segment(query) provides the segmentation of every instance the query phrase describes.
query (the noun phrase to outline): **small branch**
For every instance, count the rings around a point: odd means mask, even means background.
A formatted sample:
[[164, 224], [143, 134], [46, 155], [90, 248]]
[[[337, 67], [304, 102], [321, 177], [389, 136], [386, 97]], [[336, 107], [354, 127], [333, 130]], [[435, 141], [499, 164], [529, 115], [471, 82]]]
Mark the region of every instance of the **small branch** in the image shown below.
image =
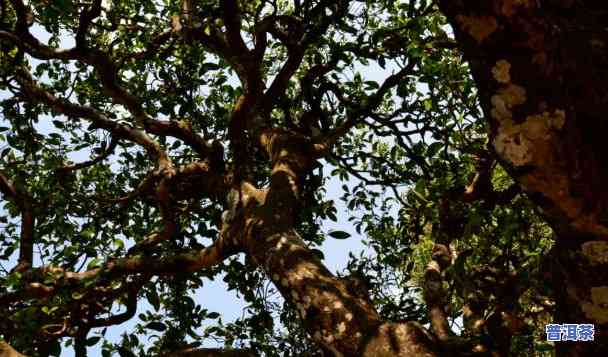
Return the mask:
[[10, 199], [16, 199], [18, 195], [17, 190], [12, 182], [6, 177], [4, 173], [0, 171], [0, 192], [1, 192]]
[[374, 94], [364, 99], [361, 104], [356, 105], [350, 103], [355, 109], [342, 124], [320, 140], [318, 148], [320, 150], [319, 154], [322, 154], [331, 148], [339, 139], [345, 135], [354, 127], [359, 124], [364, 123], [364, 119], [370, 115], [382, 102], [384, 96], [406, 76], [411, 74], [416, 63], [412, 61], [398, 72], [386, 78], [382, 84]]
[[86, 357], [87, 355], [86, 340], [86, 334], [79, 334], [75, 339], [74, 345], [75, 357]]
[[101, 6], [102, 0], [94, 0], [90, 9], [82, 10], [79, 20], [79, 25], [76, 34], [76, 47], [81, 50], [85, 50], [87, 47], [85, 39], [86, 39], [86, 35], [93, 20], [99, 16], [100, 16], [102, 7]]
[[67, 172], [80, 170], [85, 168], [90, 167], [104, 160], [109, 156], [113, 154], [114, 151], [117, 146], [118, 142], [113, 136], [107, 148], [104, 148], [102, 153], [93, 159], [76, 164], [66, 165], [57, 169], [57, 171], [63, 172]]
[[130, 288], [127, 294], [126, 304], [126, 311], [119, 314], [114, 315], [104, 318], [91, 320], [87, 326], [87, 328], [91, 328], [108, 326], [121, 324], [131, 319], [135, 314], [137, 310], [137, 295], [141, 287], [141, 284], [133, 284]]
[[201, 159], [207, 159], [212, 163], [218, 164], [216, 167], [223, 166], [223, 160], [224, 150], [221, 144], [216, 141], [208, 141], [200, 135], [195, 132], [190, 123], [184, 120], [175, 120], [167, 121], [155, 120], [147, 123], [146, 130], [154, 134], [164, 136], [170, 136], [182, 140], [185, 144], [189, 146], [198, 154]]
[[123, 58], [121, 64], [129, 60], [133, 60], [148, 59], [154, 55], [157, 54], [162, 45], [168, 42], [169, 40], [174, 39], [169, 45], [168, 48], [163, 50], [160, 54], [168, 53], [171, 49], [173, 44], [175, 43], [174, 32], [172, 29], [167, 31], [163, 32], [158, 35], [145, 45], [145, 49], [141, 51], [132, 53]]
[[83, 118], [89, 121], [97, 127], [110, 131], [115, 137], [127, 139], [141, 145], [149, 154], [157, 159], [159, 163], [159, 167], [166, 167], [170, 162], [169, 158], [156, 141], [140, 130], [114, 121], [101, 112], [93, 108], [74, 104], [64, 99], [56, 97], [52, 94], [41, 87], [37, 83], [25, 69], [21, 68], [16, 75], [17, 80], [21, 86], [21, 88], [30, 99], [43, 103], [47, 105], [56, 111], [65, 115], [69, 118]]

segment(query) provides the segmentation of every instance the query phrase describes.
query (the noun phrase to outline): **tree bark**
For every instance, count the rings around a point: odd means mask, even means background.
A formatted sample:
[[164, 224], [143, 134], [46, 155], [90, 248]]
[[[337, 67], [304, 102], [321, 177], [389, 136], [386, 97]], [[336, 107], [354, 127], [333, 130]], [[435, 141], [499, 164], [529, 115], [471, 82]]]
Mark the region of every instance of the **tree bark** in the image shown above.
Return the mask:
[[440, 7], [453, 27], [479, 90], [482, 106], [490, 125], [490, 137], [495, 153], [522, 188], [538, 206], [556, 233], [556, 245], [553, 251], [553, 276], [557, 308], [555, 323], [595, 323], [595, 343], [557, 343], [558, 355], [569, 356], [606, 355], [608, 346], [608, 191], [608, 156], [599, 153], [605, 152], [605, 136], [608, 132], [608, 32], [604, 29], [608, 19], [608, 10], [604, 4], [595, 1], [549, 0], [545, 1], [513, 0], [470, 1], [465, 0], [441, 0]]
[[435, 342], [432, 336], [420, 325], [412, 322], [390, 323], [381, 321], [376, 310], [366, 297], [361, 297], [348, 289], [345, 281], [333, 276], [301, 239], [293, 229], [283, 231], [272, 229], [273, 223], [259, 225], [263, 228], [253, 232], [248, 250], [255, 263], [264, 269], [282, 295], [299, 313], [305, 327], [314, 340], [327, 352], [336, 356], [438, 356], [433, 347]]
[[263, 190], [257, 189], [249, 183], [242, 183], [239, 192], [241, 210], [236, 221], [224, 232], [234, 234], [233, 240], [240, 240], [254, 263], [265, 271], [286, 301], [297, 310], [311, 338], [330, 356], [437, 356], [434, 338], [419, 324], [411, 322], [383, 322], [368, 297], [349, 290], [346, 281], [333, 276], [295, 231], [300, 200], [301, 176], [310, 168], [315, 156], [311, 143], [288, 132], [275, 131], [262, 134], [261, 142], [270, 156], [273, 168], [269, 187]]
[[26, 357], [14, 349], [9, 344], [4, 341], [0, 340], [0, 357]]

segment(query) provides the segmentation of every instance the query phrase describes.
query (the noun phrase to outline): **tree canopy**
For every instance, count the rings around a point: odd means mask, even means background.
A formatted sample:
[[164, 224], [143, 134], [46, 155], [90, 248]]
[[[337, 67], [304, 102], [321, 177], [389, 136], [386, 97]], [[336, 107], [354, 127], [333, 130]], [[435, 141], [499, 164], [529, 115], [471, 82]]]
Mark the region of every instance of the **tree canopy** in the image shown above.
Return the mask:
[[[69, 346], [80, 357], [95, 349], [104, 356], [253, 356], [608, 356], [608, 219], [608, 166], [603, 151], [608, 103], [608, 10], [592, 1], [473, 0], [358, 0], [44, 1], [0, 0], [0, 225], [0, 356], [57, 356]], [[246, 314], [231, 323], [206, 308], [204, 297], [193, 294], [210, 279], [221, 279], [246, 302]], [[353, 231], [362, 236], [367, 251], [351, 255], [346, 270], [335, 275], [326, 268], [321, 246], [326, 239], [352, 240]], [[595, 342], [547, 343], [544, 326], [549, 323], [593, 323]], [[118, 341], [107, 339], [106, 331], [136, 318], [138, 324]], [[346, 216], [353, 229], [327, 230], [323, 224]], [[340, 182], [339, 192], [330, 192], [329, 182]], [[338, 212], [336, 197], [344, 202], [345, 212]]]

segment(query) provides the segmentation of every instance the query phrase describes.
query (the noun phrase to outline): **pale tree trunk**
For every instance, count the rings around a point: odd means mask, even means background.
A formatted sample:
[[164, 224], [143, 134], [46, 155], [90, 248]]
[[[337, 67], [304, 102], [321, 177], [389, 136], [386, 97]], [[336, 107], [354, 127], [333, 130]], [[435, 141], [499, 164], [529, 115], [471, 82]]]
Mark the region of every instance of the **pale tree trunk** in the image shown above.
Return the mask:
[[437, 356], [433, 348], [433, 339], [425, 329], [413, 322], [391, 323], [381, 321], [377, 312], [366, 296], [358, 296], [355, 291], [350, 291], [344, 281], [332, 275], [292, 229], [286, 231], [263, 229], [259, 233], [254, 235], [256, 241], [249, 248], [254, 261], [262, 267], [286, 300], [297, 310], [307, 330], [312, 337], [325, 351], [337, 356]]
[[437, 356], [434, 338], [419, 324], [412, 322], [383, 322], [368, 297], [350, 289], [345, 281], [332, 275], [319, 259], [300, 238], [295, 229], [300, 201], [300, 179], [303, 172], [308, 169], [315, 155], [308, 143], [289, 133], [277, 131], [264, 134], [261, 141], [271, 158], [273, 169], [269, 189], [257, 189], [248, 183], [243, 183], [239, 190], [241, 209], [236, 220], [223, 233], [239, 241], [245, 247], [245, 251], [256, 265], [262, 268], [286, 300], [296, 309], [312, 339], [330, 356]]
[[556, 243], [550, 257], [557, 309], [555, 323], [595, 323], [595, 342], [557, 343], [558, 356], [593, 356], [608, 355], [608, 189], [608, 157], [604, 138], [608, 132], [608, 53], [608, 10], [604, 2], [563, 0], [544, 1], [522, 0], [498, 0], [484, 1], [442, 0], [439, 5], [454, 29], [479, 91], [481, 103], [491, 128], [491, 139], [495, 152], [510, 173], [539, 208], [556, 232]]
[[26, 357], [14, 349], [9, 344], [4, 341], [0, 340], [0, 357]]

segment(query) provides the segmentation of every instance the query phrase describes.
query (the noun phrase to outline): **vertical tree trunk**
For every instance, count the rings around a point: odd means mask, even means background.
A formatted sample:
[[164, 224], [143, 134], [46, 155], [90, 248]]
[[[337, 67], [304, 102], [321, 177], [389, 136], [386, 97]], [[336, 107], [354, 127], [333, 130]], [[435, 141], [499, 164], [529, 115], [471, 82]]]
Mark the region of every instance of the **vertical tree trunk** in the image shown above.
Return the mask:
[[606, 150], [605, 137], [608, 131], [608, 9], [602, 2], [563, 0], [494, 0], [488, 1], [442, 0], [439, 5], [453, 27], [480, 92], [481, 103], [491, 128], [490, 136], [496, 154], [522, 188], [537, 204], [556, 232], [556, 245], [552, 255], [557, 307], [555, 323], [595, 323], [595, 342], [557, 343], [558, 355], [577, 356], [596, 356], [608, 354], [608, 209], [608, 155], [602, 154]]
[[396, 356], [437, 356], [435, 342], [432, 336], [419, 324], [411, 322], [383, 322], [369, 298], [349, 289], [346, 282], [332, 275], [319, 259], [306, 245], [295, 230], [300, 199], [300, 181], [303, 174], [310, 166], [314, 158], [307, 142], [288, 133], [276, 131], [264, 134], [261, 141], [271, 158], [273, 168], [270, 185], [267, 190], [258, 190], [248, 183], [241, 184], [240, 197], [242, 210], [240, 224], [236, 223], [233, 229], [244, 243], [246, 253], [252, 258], [253, 262], [265, 271], [282, 295], [298, 312], [308, 333], [328, 355], [341, 356], [389, 357]]
[[552, 263], [551, 276], [557, 310], [554, 315], [555, 323], [582, 323], [595, 325], [595, 331], [594, 342], [564, 342], [556, 344], [557, 356], [608, 356], [608, 285], [608, 243], [604, 241], [588, 241], [582, 244], [565, 237], [560, 236], [551, 252]]

